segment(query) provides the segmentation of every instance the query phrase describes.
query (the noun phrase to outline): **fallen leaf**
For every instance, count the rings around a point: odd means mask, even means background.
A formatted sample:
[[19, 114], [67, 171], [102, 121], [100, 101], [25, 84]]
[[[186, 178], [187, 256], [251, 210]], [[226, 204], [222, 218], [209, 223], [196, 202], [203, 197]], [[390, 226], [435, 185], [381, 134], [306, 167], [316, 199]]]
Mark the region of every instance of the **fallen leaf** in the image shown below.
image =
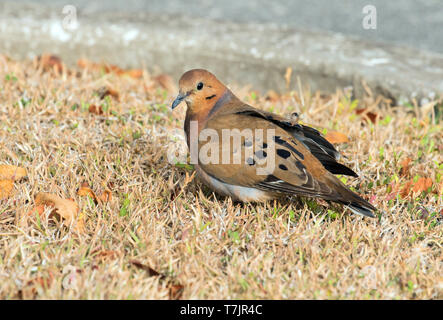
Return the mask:
[[110, 96], [116, 99], [117, 100], [119, 100], [119, 93], [115, 90], [111, 88], [105, 87], [100, 87], [96, 92], [100, 98], [100, 99], [104, 99], [106, 96]]
[[96, 104], [91, 104], [89, 107], [89, 112], [97, 115], [102, 115], [104, 114], [103, 109], [101, 105], [100, 106], [94, 105]]
[[98, 199], [94, 192], [92, 190], [87, 182], [83, 182], [77, 193], [77, 195], [82, 196], [90, 196], [93, 200], [96, 205], [98, 203]]
[[407, 176], [409, 173], [410, 165], [409, 165], [412, 160], [412, 159], [408, 157], [401, 161], [400, 165], [401, 167], [400, 172], [400, 176]]
[[51, 69], [58, 73], [62, 71], [63, 67], [63, 66], [61, 58], [55, 55], [49, 54], [43, 54], [37, 58], [40, 63], [45, 71], [51, 70]]
[[82, 182], [81, 186], [77, 192], [77, 195], [82, 196], [89, 196], [93, 199], [95, 204], [97, 204], [100, 202], [108, 202], [112, 199], [112, 194], [110, 190], [105, 190], [101, 195], [97, 196], [91, 188], [87, 182]]
[[111, 191], [107, 190], [105, 190], [98, 198], [103, 202], [109, 202], [111, 200], [112, 196], [112, 195]]
[[112, 72], [118, 74], [116, 75], [121, 75], [125, 73], [125, 71], [119, 67], [115, 65], [111, 64], [105, 64], [103, 65], [98, 65], [99, 68], [103, 68], [106, 73], [110, 73]]
[[137, 79], [142, 77], [143, 75], [143, 71], [139, 69], [132, 69], [127, 71], [126, 70], [126, 74], [133, 78]]
[[356, 109], [355, 111], [357, 115], [362, 115], [364, 120], [367, 121], [368, 118], [372, 123], [375, 123], [378, 119], [379, 121], [380, 116], [377, 114], [367, 110], [366, 108], [361, 108], [363, 109]]
[[141, 269], [147, 272], [149, 278], [150, 277], [155, 276], [159, 276], [159, 279], [164, 281], [166, 279], [168, 284], [169, 294], [169, 298], [172, 300], [179, 300], [183, 294], [184, 286], [174, 283], [177, 280], [168, 279], [165, 275], [160, 273], [148, 266], [136, 260], [130, 260], [129, 263], [140, 269]]
[[12, 191], [13, 187], [13, 180], [0, 180], [0, 200], [7, 199], [10, 195]]
[[98, 260], [101, 262], [108, 260], [116, 259], [117, 258], [119, 254], [117, 251], [113, 250], [101, 250], [97, 251], [94, 251], [92, 252], [94, 259]]
[[[41, 217], [44, 212], [45, 208], [45, 205], [41, 204], [34, 207], [32, 209], [28, 211], [27, 215], [31, 215], [32, 216], [36, 214], [36, 213]], [[50, 206], [53, 207], [53, 205]], [[48, 205], [49, 207], [49, 204]]]
[[149, 266], [146, 265], [136, 260], [130, 260], [129, 262], [136, 267], [143, 270], [147, 272], [149, 277], [156, 276], [160, 276], [160, 278], [165, 278], [165, 276], [161, 274]]
[[416, 183], [414, 184], [413, 189], [412, 187], [413, 192], [420, 192], [427, 191], [431, 186], [432, 188], [432, 180], [433, 179], [429, 178], [420, 177]]
[[68, 226], [72, 225], [78, 232], [84, 232], [84, 223], [82, 217], [79, 213], [79, 208], [77, 204], [73, 201], [69, 199], [63, 199], [58, 196], [54, 194], [46, 193], [40, 193], [36, 195], [35, 200], [36, 205], [47, 205], [54, 206], [54, 212], [60, 216], [64, 219], [64, 224]]
[[77, 62], [77, 66], [83, 69], [88, 67], [90, 64], [90, 62], [86, 59], [82, 59], [84, 58], [80, 59]]
[[39, 293], [38, 288], [39, 287], [45, 290], [49, 288], [52, 283], [54, 279], [54, 277], [53, 273], [49, 271], [48, 276], [38, 276], [28, 281], [27, 281], [25, 286], [23, 286], [21, 294], [23, 299], [35, 299]]
[[170, 284], [169, 287], [169, 299], [172, 300], [180, 300], [183, 294], [184, 288], [184, 286], [179, 284]]
[[413, 180], [411, 180], [407, 182], [406, 183], [400, 191], [399, 193], [401, 197], [401, 198], [405, 198], [409, 195], [411, 188], [411, 187], [413, 184]]
[[329, 131], [326, 135], [325, 137], [327, 141], [328, 141], [331, 143], [344, 143], [349, 142], [349, 141], [348, 137], [344, 134], [339, 132], [333, 131]]
[[83, 69], [88, 69], [98, 71], [102, 71], [106, 73], [114, 73], [118, 75], [121, 75], [125, 73], [125, 71], [119, 67], [115, 65], [111, 64], [105, 64], [95, 63], [86, 59], [79, 59], [77, 62], [78, 67], [82, 68]]
[[54, 278], [55, 277], [51, 274], [53, 273], [49, 273], [49, 276], [45, 277], [37, 276], [37, 277], [33, 279], [28, 281], [27, 284], [29, 286], [36, 285], [36, 284], [41, 286], [42, 288], [47, 289], [51, 284]]
[[412, 179], [406, 182], [402, 189], [401, 189], [399, 194], [402, 198], [406, 198], [410, 193], [412, 191], [413, 193], [417, 193], [427, 191], [431, 186], [432, 188], [432, 180], [433, 179], [429, 178], [420, 177], [415, 183], [413, 179]]
[[0, 200], [8, 198], [11, 194], [13, 189], [13, 185], [14, 181], [19, 180], [27, 176], [26, 169], [19, 167], [11, 165], [0, 165]]
[[0, 180], [19, 180], [22, 178], [27, 176], [27, 173], [26, 169], [19, 167], [11, 165], [0, 165]]

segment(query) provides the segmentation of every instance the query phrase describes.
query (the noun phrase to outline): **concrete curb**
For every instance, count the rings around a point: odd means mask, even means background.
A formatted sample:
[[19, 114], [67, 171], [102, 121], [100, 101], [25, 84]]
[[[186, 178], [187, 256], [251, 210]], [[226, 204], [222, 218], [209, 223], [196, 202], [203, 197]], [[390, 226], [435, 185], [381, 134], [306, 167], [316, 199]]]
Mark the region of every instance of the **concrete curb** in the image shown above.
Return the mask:
[[17, 59], [27, 58], [46, 52], [60, 55], [65, 62], [72, 64], [82, 57], [98, 61], [105, 61], [125, 67], [156, 66], [178, 78], [186, 70], [197, 67], [211, 70], [227, 83], [251, 84], [260, 90], [285, 90], [284, 74], [287, 67], [292, 67], [294, 82], [298, 75], [304, 85], [309, 85], [311, 89], [329, 92], [352, 85], [357, 98], [363, 93], [362, 80], [375, 92], [384, 94], [400, 103], [415, 97], [421, 103], [443, 94], [443, 55], [406, 48], [365, 42], [340, 35], [297, 30], [270, 25], [229, 23], [200, 19], [191, 19], [181, 16], [152, 15], [148, 14], [128, 15], [117, 13], [106, 13], [99, 16], [79, 15], [79, 27], [71, 32], [62, 27], [63, 15], [61, 11], [39, 5], [4, 3], [0, 5], [0, 52]]

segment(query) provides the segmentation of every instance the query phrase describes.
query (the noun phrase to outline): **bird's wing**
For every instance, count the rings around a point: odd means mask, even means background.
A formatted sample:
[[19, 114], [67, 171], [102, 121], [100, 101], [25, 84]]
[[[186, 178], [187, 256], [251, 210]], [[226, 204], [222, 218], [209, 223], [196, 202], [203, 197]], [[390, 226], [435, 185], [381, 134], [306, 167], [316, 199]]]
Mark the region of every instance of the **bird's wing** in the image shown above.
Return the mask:
[[[307, 148], [282, 128], [267, 120], [240, 114], [228, 114], [219, 116], [209, 120], [205, 128], [209, 133], [216, 132], [215, 139], [210, 138], [199, 143], [200, 167], [209, 175], [225, 183], [243, 186], [253, 187], [274, 192], [291, 193], [302, 195], [320, 197], [332, 200], [338, 197], [338, 193], [324, 181], [323, 177], [329, 174], [317, 158], [313, 156]], [[223, 153], [227, 156], [223, 160]]]
[[205, 131], [200, 135], [199, 150], [199, 164], [202, 170], [213, 178], [228, 184], [254, 188], [275, 193], [292, 194], [311, 197], [317, 197], [345, 204], [357, 213], [373, 216], [371, 211], [375, 209], [372, 205], [351, 191], [323, 166], [321, 162], [315, 157], [305, 145], [296, 139], [288, 132], [279, 126], [268, 120], [244, 114], [231, 113], [213, 117], [206, 122]]
[[253, 117], [265, 119], [272, 122], [286, 131], [299, 141], [303, 143], [306, 148], [318, 159], [327, 170], [334, 174], [342, 174], [356, 177], [358, 176], [353, 170], [336, 161], [341, 157], [339, 153], [332, 144], [327, 141], [320, 132], [313, 128], [303, 125], [284, 117], [268, 112], [257, 109], [245, 104], [237, 106], [233, 112], [240, 115], [246, 115]]

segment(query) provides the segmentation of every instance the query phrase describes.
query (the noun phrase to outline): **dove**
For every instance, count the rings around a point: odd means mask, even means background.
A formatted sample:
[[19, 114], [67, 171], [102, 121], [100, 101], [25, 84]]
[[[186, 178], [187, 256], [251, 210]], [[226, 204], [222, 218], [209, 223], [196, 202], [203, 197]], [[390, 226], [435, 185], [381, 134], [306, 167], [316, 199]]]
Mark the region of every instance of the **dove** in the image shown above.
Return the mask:
[[341, 204], [348, 208], [354, 213], [374, 218], [375, 207], [345, 186], [334, 174], [338, 174], [358, 177], [355, 172], [339, 162], [340, 154], [317, 130], [282, 116], [255, 108], [243, 102], [209, 71], [202, 69], [194, 69], [184, 73], [179, 81], [179, 93], [170, 108], [174, 109], [185, 100], [187, 107], [184, 128], [186, 140], [197, 175], [207, 186], [219, 194], [230, 197], [239, 202], [262, 202], [287, 196], [299, 196], [323, 199]]

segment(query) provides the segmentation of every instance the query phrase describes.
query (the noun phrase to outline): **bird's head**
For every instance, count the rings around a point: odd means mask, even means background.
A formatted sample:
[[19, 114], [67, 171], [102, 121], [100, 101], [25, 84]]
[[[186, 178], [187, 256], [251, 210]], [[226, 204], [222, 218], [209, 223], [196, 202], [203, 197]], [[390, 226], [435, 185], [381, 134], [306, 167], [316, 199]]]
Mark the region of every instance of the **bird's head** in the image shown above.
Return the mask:
[[176, 108], [182, 101], [186, 102], [189, 110], [193, 113], [199, 113], [206, 110], [206, 111], [210, 110], [227, 89], [213, 74], [206, 70], [200, 69], [193, 69], [183, 74], [179, 81], [179, 94], [171, 105], [172, 109]]

